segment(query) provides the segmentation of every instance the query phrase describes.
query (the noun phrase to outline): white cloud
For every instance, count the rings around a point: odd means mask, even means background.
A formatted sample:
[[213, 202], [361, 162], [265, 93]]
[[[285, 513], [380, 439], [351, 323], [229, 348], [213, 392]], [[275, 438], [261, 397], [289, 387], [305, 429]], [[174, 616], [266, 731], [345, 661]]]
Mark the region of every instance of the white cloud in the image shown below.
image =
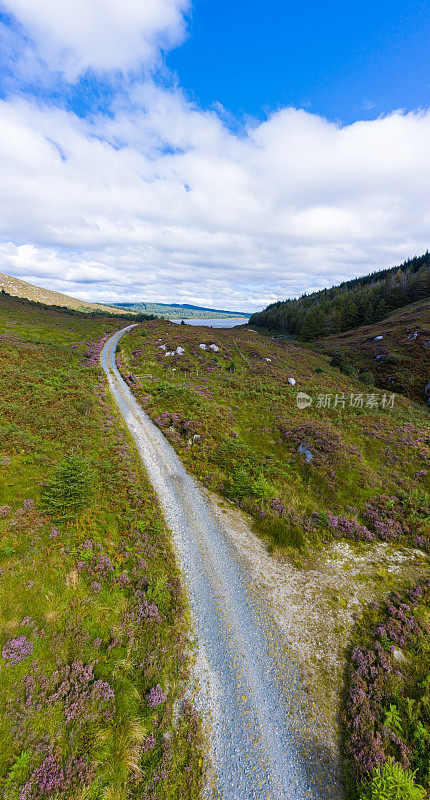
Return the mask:
[[180, 92], [166, 91], [148, 82], [116, 106], [114, 115], [83, 120], [66, 111], [17, 100], [0, 102], [0, 234], [0, 271], [89, 299], [139, 299], [206, 303], [225, 308], [257, 308], [276, 298], [290, 296], [403, 260], [427, 248], [430, 214], [428, 187], [430, 180], [430, 113], [393, 114], [385, 118], [341, 127], [301, 110], [285, 109], [248, 128], [241, 136], [233, 135], [215, 112], [204, 112], [188, 102]]
[[169, 49], [182, 41], [185, 33], [184, 15], [189, 7], [189, 0], [36, 0], [3, 0], [4, 7], [17, 18], [31, 37], [43, 58], [53, 69], [65, 72], [68, 79], [72, 80], [90, 67], [96, 71], [129, 70], [146, 63], [156, 61], [160, 49]]

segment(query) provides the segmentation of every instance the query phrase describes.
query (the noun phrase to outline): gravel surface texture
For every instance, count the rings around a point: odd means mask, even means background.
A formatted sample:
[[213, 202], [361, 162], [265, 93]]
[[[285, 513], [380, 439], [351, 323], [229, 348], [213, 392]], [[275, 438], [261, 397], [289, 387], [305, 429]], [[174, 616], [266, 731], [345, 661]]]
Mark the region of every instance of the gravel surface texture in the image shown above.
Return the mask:
[[215, 792], [224, 800], [338, 800], [342, 797], [335, 766], [328, 755], [315, 738], [309, 712], [309, 700], [303, 685], [300, 665], [275, 621], [265, 598], [258, 591], [244, 560], [223, 528], [196, 481], [188, 474], [171, 446], [136, 401], [115, 366], [115, 351], [118, 341], [131, 325], [108, 340], [101, 357], [113, 396], [136, 443], [170, 529], [176, 554], [182, 573], [196, 635], [198, 688], [194, 700], [209, 719], [209, 754], [213, 769], [209, 772], [207, 796]]

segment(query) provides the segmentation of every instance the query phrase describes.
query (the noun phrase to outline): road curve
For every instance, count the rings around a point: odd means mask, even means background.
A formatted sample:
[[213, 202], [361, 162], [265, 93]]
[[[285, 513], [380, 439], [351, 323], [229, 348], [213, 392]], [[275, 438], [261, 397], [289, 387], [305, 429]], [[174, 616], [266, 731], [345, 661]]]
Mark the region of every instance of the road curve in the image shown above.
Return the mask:
[[201, 678], [199, 696], [202, 707], [211, 715], [210, 754], [214, 769], [213, 783], [222, 800], [338, 800], [341, 796], [335, 773], [313, 740], [312, 731], [308, 730], [307, 696], [303, 691], [298, 668], [271, 616], [256, 593], [248, 571], [224, 530], [220, 526], [195, 480], [187, 472], [171, 446], [138, 404], [116, 368], [115, 351], [119, 339], [134, 326], [129, 326], [109, 339], [101, 354], [102, 365], [107, 375], [111, 392], [135, 441], [146, 470], [158, 496], [172, 539], [187, 594], [198, 643], [198, 670]]

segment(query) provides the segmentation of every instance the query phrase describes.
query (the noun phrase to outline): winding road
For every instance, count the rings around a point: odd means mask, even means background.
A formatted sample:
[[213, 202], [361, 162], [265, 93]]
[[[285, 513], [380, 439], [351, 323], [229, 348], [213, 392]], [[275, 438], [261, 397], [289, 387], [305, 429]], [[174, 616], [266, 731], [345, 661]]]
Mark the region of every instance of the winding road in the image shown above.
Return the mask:
[[223, 800], [339, 800], [341, 793], [336, 777], [309, 729], [308, 698], [303, 688], [299, 667], [254, 585], [247, 568], [214, 513], [196, 481], [188, 474], [172, 447], [136, 401], [115, 366], [115, 351], [119, 339], [134, 326], [129, 326], [109, 339], [101, 354], [102, 365], [107, 375], [111, 392], [132, 435], [159, 500], [171, 533], [176, 555], [182, 574], [197, 638], [197, 672], [199, 676], [199, 688], [196, 698], [200, 708], [210, 716], [210, 756], [213, 766], [212, 786]]

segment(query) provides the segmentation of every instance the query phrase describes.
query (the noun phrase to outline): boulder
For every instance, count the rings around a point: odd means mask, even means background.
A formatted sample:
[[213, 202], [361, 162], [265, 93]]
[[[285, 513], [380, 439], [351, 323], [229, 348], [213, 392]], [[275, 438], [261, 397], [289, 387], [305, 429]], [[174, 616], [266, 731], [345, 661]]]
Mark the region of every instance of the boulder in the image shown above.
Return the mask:
[[312, 452], [309, 449], [304, 443], [300, 443], [298, 447], [298, 452], [304, 455], [306, 459], [306, 460], [308, 464], [312, 460], [313, 456]]

